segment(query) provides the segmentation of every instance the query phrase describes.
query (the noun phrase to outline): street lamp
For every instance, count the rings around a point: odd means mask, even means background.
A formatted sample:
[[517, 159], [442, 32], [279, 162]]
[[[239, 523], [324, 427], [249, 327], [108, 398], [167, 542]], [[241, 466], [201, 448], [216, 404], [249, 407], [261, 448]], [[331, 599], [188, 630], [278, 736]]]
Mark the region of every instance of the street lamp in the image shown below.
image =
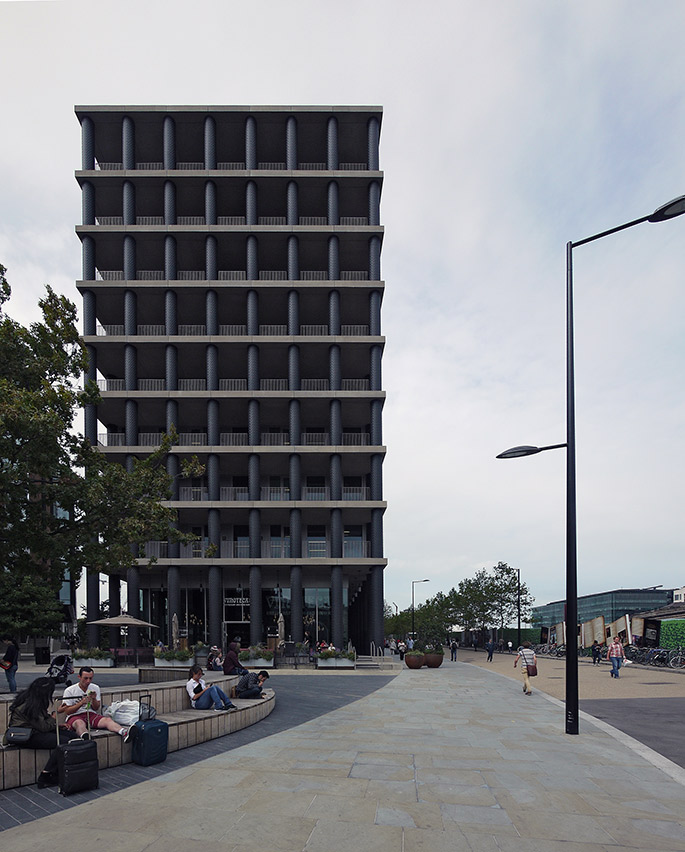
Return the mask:
[[415, 611], [414, 598], [414, 588], [415, 584], [429, 582], [429, 579], [424, 579], [422, 580], [411, 581], [412, 587], [412, 639], [415, 639], [415, 619], [414, 615]]
[[547, 450], [567, 447], [566, 557], [566, 693], [565, 699], [566, 725], [566, 734], [578, 734], [579, 703], [578, 698], [578, 656], [577, 635], [578, 629], [577, 606], [576, 461], [574, 348], [573, 278], [572, 249], [644, 222], [659, 222], [669, 220], [685, 213], [685, 194], [672, 200], [657, 208], [653, 213], [575, 242], [568, 242], [566, 248], [566, 277], [567, 289], [566, 339], [567, 347], [566, 367], [567, 439], [566, 444], [556, 444], [543, 447], [525, 446], [515, 447], [499, 454], [496, 458], [515, 458], [534, 454]]

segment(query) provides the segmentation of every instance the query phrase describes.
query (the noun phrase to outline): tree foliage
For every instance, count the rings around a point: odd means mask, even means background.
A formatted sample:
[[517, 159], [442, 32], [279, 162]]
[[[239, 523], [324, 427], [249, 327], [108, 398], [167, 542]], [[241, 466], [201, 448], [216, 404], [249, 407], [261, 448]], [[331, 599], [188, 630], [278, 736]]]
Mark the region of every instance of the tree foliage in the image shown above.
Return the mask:
[[[74, 429], [75, 412], [86, 403], [98, 403], [99, 396], [94, 382], [82, 390], [77, 385], [88, 362], [76, 328], [77, 313], [74, 304], [48, 287], [39, 304], [43, 320], [24, 326], [7, 316], [3, 308], [11, 294], [4, 267], [0, 266], [0, 571], [0, 624], [7, 630], [46, 632], [45, 618], [55, 629], [61, 620], [58, 607], [50, 606], [66, 574], [78, 578], [84, 566], [93, 572], [122, 573], [136, 561], [129, 545], [152, 539], [185, 538], [172, 528], [176, 513], [159, 501], [170, 497], [170, 481], [163, 464], [176, 436], [164, 436], [160, 449], [143, 460], [135, 460], [131, 471], [110, 462]], [[15, 583], [15, 591], [3, 595]]]

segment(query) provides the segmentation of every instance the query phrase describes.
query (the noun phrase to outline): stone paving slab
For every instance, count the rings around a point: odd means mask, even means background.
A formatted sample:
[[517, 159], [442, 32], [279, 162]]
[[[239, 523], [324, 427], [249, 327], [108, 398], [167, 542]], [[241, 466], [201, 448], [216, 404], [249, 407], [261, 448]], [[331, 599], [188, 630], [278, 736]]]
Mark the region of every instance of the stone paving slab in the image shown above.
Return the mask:
[[2, 852], [57, 848], [62, 844], [97, 846], [124, 852], [252, 851], [263, 848], [293, 852], [524, 852], [623, 852], [629, 850], [685, 852], [685, 771], [665, 761], [605, 724], [584, 719], [579, 737], [565, 735], [563, 706], [541, 694], [525, 697], [517, 683], [482, 668], [458, 663], [433, 670], [405, 671], [373, 694], [303, 724], [57, 814], [2, 832]]

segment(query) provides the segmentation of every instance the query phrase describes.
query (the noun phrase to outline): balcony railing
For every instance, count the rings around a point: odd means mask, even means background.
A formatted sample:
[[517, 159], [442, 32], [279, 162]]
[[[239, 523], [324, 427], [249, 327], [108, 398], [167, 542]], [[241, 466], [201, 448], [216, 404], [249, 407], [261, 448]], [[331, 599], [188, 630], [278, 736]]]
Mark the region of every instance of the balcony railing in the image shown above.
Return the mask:
[[219, 379], [219, 391], [247, 391], [247, 379], [237, 378]]
[[370, 498], [370, 489], [366, 487], [350, 487], [343, 486], [342, 493], [342, 499], [352, 501], [368, 501]]
[[259, 334], [263, 336], [280, 336], [287, 335], [287, 325], [283, 324], [266, 324], [259, 326]]
[[165, 224], [163, 216], [136, 216], [136, 225], [147, 226], [162, 226]]
[[177, 216], [177, 225], [205, 225], [205, 216]]
[[249, 491], [247, 487], [231, 486], [225, 486], [220, 488], [220, 501], [245, 501], [249, 500]]
[[285, 446], [289, 445], [289, 433], [285, 432], [271, 432], [267, 433], [261, 433], [261, 445], [266, 446]]
[[275, 226], [286, 225], [286, 216], [266, 216], [264, 217], [258, 217], [258, 224], [266, 226]]
[[[289, 539], [279, 540], [266, 539], [260, 542], [260, 558], [291, 558], [291, 543]], [[218, 554], [219, 558], [229, 558], [246, 559], [250, 558], [249, 542], [240, 541], [221, 541]], [[370, 554], [369, 541], [343, 541], [343, 558], [368, 558]], [[329, 558], [331, 553], [328, 541], [308, 540], [304, 542], [303, 555], [309, 558]], [[147, 541], [141, 551], [141, 558], [169, 558], [169, 543], [165, 541]], [[205, 541], [197, 541], [189, 544], [179, 544], [179, 556], [183, 559], [205, 557], [209, 544]]]
[[236, 171], [237, 170], [246, 170], [246, 166], [245, 162], [217, 162], [217, 169], [220, 170]]
[[[368, 171], [368, 162], [340, 162], [336, 169], [340, 171]], [[296, 170], [309, 171], [328, 171], [327, 162], [299, 162]], [[174, 165], [176, 170], [208, 170], [205, 162], [198, 161], [178, 162]], [[246, 170], [246, 163], [237, 161], [230, 162], [222, 161], [216, 164], [217, 170], [238, 171]], [[258, 162], [257, 166], [258, 170], [275, 171], [286, 171], [286, 162]], [[164, 166], [163, 162], [157, 161], [135, 163], [135, 169], [140, 171], [163, 170]], [[123, 170], [123, 163], [109, 162], [95, 162], [95, 170], [111, 171]]]
[[[181, 432], [178, 437], [178, 444], [182, 446], [208, 446], [208, 433], [192, 432]], [[222, 432], [220, 436], [219, 446], [248, 446], [248, 432]], [[126, 446], [126, 433], [118, 432], [98, 433], [98, 444], [107, 447]], [[330, 446], [330, 433], [320, 433], [306, 432], [301, 435], [301, 446]], [[261, 446], [290, 446], [288, 433], [261, 433]], [[371, 446], [369, 433], [342, 433], [342, 446]], [[159, 432], [139, 432], [135, 446], [155, 447], [160, 445], [163, 433]], [[100, 382], [116, 382], [120, 380], [99, 380], [98, 385], [101, 389], [112, 390], [112, 386], [103, 389]], [[353, 497], [342, 499], [358, 499]]]
[[304, 486], [302, 489], [302, 499], [306, 501], [326, 501], [330, 500], [330, 489], [325, 486]]
[[[208, 281], [205, 270], [178, 270], [176, 280], [181, 281]], [[289, 280], [287, 270], [263, 270], [259, 272], [258, 281], [284, 281]], [[301, 270], [299, 280], [304, 281], [330, 281], [327, 270]], [[342, 270], [340, 276], [339, 281], [369, 281], [369, 273], [365, 270]], [[242, 281], [247, 279], [246, 270], [219, 270], [217, 280]], [[116, 270], [96, 269], [96, 280], [124, 280], [124, 270]], [[164, 270], [138, 270], [134, 280], [165, 280]]]
[[303, 432], [301, 436], [302, 445], [307, 446], [324, 446], [330, 444], [330, 435], [326, 432]]
[[291, 500], [289, 488], [285, 487], [277, 487], [265, 486], [260, 489], [260, 499], [268, 501], [286, 501]]
[[327, 217], [315, 216], [301, 216], [298, 220], [300, 226], [325, 226], [329, 223]]
[[242, 226], [246, 225], [246, 216], [218, 216], [217, 219], [217, 224], [221, 226]]
[[231, 432], [229, 433], [220, 433], [220, 446], [248, 446], [248, 432]]
[[320, 324], [318, 325], [301, 325], [299, 330], [301, 336], [328, 336], [328, 325]]
[[267, 391], [273, 391], [288, 390], [288, 379], [281, 379], [272, 378], [268, 379], [260, 379], [260, 390]]
[[196, 378], [178, 379], [178, 391], [202, 391], [206, 390], [207, 383], [205, 379]]
[[179, 500], [184, 501], [207, 501], [209, 498], [207, 487], [182, 486], [179, 489]]

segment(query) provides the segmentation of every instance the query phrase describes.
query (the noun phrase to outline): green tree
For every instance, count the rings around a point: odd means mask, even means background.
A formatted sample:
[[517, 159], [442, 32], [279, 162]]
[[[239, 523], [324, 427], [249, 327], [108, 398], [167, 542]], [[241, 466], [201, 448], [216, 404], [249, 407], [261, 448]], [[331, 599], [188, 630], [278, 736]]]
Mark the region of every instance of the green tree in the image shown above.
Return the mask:
[[4, 267], [0, 266], [0, 626], [9, 632], [54, 632], [61, 622], [60, 608], [46, 602], [54, 600], [66, 573], [79, 578], [84, 565], [91, 571], [122, 573], [135, 562], [129, 544], [170, 537], [188, 539], [172, 530], [176, 513], [159, 501], [169, 498], [170, 480], [162, 463], [174, 440], [174, 435], [164, 436], [161, 447], [151, 456], [134, 462], [132, 471], [111, 463], [74, 429], [75, 414], [83, 404], [99, 402], [97, 388], [91, 381], [83, 391], [77, 385], [88, 362], [76, 328], [76, 307], [64, 297], [56, 294], [49, 286], [39, 304], [43, 320], [25, 327], [5, 314], [3, 307], [11, 294]]
[[[501, 629], [517, 622], [519, 601], [518, 588], [518, 573], [516, 569], [511, 567], [506, 563], [500, 562], [493, 569], [493, 590], [496, 597], [495, 608], [497, 619], [497, 626]], [[530, 622], [534, 598], [523, 580], [520, 584], [520, 596], [521, 622]]]

